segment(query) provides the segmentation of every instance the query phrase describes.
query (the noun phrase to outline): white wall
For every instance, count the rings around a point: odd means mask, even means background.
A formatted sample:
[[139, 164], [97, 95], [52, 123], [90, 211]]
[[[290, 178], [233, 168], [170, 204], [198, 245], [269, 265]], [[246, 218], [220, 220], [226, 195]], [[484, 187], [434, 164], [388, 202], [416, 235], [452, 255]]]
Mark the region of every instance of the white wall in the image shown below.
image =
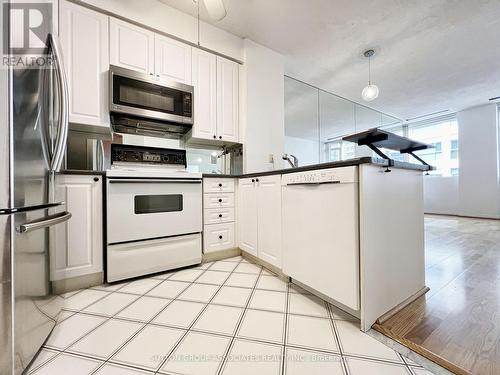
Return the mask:
[[[156, 0], [81, 0], [81, 2], [125, 18], [176, 37], [188, 42], [197, 44], [197, 19], [189, 15]], [[238, 60], [243, 61], [243, 40], [236, 36], [202, 21], [200, 29], [200, 41], [202, 46]]]
[[[291, 154], [296, 156], [299, 160], [299, 166], [301, 166], [319, 163], [319, 158], [318, 141], [295, 137], [285, 136], [285, 146], [284, 150], [287, 154]], [[285, 166], [289, 167], [288, 161]]]
[[483, 106], [475, 107], [459, 112], [457, 116], [459, 127], [459, 160], [460, 166], [459, 189], [459, 198], [460, 214], [466, 216], [500, 218], [499, 191], [499, 164], [498, 157], [499, 153], [498, 144], [499, 135], [498, 131], [497, 108], [496, 103]]
[[424, 192], [424, 211], [427, 213], [431, 213], [451, 215], [457, 215], [459, 212], [459, 177], [457, 176], [448, 177], [434, 176], [424, 176], [423, 180]]
[[[284, 164], [281, 158], [284, 151], [284, 63], [283, 56], [248, 39], [244, 39], [244, 58], [245, 64], [240, 67], [240, 141], [244, 144], [243, 167], [247, 173], [264, 171], [283, 168]], [[274, 163], [270, 163], [270, 154], [274, 159]]]

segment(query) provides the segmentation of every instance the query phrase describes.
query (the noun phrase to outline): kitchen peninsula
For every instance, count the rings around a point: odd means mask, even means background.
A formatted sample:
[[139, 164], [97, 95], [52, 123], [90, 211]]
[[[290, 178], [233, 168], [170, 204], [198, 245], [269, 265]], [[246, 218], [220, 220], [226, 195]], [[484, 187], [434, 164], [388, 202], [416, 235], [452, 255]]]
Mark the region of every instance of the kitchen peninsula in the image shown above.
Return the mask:
[[237, 175], [202, 175], [206, 185], [208, 180], [212, 186], [220, 186], [219, 181], [235, 179], [236, 196], [237, 247], [245, 254], [260, 261], [274, 270], [292, 278], [292, 281], [360, 319], [362, 331], [366, 331], [380, 318], [425, 293], [423, 179], [428, 166], [369, 157], [266, 172]]

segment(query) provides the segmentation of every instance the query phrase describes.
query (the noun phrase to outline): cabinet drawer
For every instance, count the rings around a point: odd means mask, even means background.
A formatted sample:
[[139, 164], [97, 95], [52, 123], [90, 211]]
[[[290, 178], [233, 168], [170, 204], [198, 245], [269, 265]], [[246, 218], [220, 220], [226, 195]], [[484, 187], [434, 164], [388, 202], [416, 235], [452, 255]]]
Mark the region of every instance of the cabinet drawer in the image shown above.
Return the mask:
[[234, 179], [230, 178], [208, 178], [203, 180], [204, 193], [227, 192], [234, 192]]
[[207, 253], [222, 250], [235, 248], [235, 229], [234, 222], [230, 223], [214, 224], [204, 226], [204, 252]]
[[234, 207], [234, 193], [211, 193], [209, 194], [204, 194], [204, 199], [203, 203], [205, 209], [209, 209], [227, 207]]
[[211, 224], [215, 224], [229, 222], [234, 222], [235, 218], [234, 208], [218, 208], [214, 209], [204, 209], [204, 225]]

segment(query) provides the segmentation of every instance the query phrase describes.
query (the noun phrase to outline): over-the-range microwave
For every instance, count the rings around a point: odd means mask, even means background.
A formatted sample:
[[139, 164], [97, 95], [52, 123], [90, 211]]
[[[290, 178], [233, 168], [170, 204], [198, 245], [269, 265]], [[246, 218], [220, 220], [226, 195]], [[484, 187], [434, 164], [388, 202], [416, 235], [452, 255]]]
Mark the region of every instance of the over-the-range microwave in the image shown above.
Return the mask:
[[193, 87], [176, 81], [164, 79], [154, 75], [150, 75], [111, 65], [109, 71], [110, 91], [110, 117], [114, 131], [121, 133], [128, 133], [170, 138], [175, 138], [183, 135], [191, 129], [193, 122]]

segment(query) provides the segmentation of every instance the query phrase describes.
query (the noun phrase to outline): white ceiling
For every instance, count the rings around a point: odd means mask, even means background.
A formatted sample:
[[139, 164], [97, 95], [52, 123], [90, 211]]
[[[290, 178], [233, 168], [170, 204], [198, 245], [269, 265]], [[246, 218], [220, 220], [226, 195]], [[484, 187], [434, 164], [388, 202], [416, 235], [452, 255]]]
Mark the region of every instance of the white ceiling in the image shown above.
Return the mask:
[[[441, 110], [453, 111], [488, 102], [488, 98], [500, 95], [500, 0], [224, 0], [228, 15], [220, 22], [211, 21], [202, 6], [201, 18], [240, 37], [247, 37], [285, 55], [285, 74], [361, 103], [361, 92], [367, 81], [367, 62], [361, 53], [368, 48], [375, 48], [376, 54], [372, 61], [372, 81], [380, 87], [380, 97], [369, 104], [373, 108], [406, 119]], [[197, 8], [192, 0], [159, 0], [194, 16]]]

